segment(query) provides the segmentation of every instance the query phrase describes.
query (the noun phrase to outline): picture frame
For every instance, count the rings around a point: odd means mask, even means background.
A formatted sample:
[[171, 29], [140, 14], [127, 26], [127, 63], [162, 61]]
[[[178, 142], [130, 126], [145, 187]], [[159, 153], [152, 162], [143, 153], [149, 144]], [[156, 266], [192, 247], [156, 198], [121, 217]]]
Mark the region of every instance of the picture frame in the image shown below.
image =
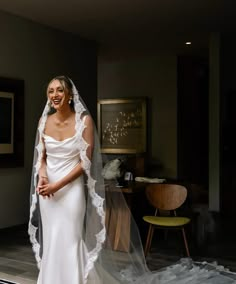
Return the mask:
[[147, 117], [147, 105], [145, 96], [140, 98], [109, 99], [98, 100], [97, 108], [98, 120], [98, 130], [102, 153], [122, 154], [145, 153], [146, 151], [146, 144], [147, 130], [146, 125]]
[[0, 77], [0, 168], [19, 167], [24, 166], [24, 80]]

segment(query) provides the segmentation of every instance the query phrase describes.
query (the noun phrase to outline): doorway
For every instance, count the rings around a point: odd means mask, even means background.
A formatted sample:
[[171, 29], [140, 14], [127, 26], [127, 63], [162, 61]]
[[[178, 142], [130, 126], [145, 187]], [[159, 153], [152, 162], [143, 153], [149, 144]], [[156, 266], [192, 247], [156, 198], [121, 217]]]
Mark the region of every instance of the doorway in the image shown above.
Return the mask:
[[178, 121], [177, 140], [178, 145], [177, 150], [178, 161], [177, 164], [178, 179], [186, 182], [200, 185], [207, 189], [208, 189], [208, 112], [208, 62], [208, 58], [205, 58], [193, 56], [179, 56], [177, 64], [177, 94], [178, 92], [177, 105], [178, 113], [177, 117]]

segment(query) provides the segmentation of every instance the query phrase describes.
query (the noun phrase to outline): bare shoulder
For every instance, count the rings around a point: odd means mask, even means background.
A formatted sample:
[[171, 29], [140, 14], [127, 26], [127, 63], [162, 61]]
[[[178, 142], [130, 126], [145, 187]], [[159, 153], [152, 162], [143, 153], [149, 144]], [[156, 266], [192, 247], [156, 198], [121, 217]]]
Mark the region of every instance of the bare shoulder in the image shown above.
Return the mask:
[[83, 119], [86, 126], [92, 126], [93, 124], [93, 120], [91, 116], [92, 115], [87, 115], [87, 114], [83, 116], [82, 119]]

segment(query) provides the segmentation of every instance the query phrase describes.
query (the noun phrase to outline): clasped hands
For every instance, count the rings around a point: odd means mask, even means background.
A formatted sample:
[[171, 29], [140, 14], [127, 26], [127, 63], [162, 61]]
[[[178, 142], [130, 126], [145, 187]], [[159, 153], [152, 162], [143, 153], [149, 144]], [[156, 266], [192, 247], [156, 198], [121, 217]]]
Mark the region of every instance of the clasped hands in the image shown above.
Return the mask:
[[53, 196], [54, 194], [58, 189], [56, 185], [56, 183], [49, 183], [47, 177], [40, 177], [39, 180], [36, 190], [38, 194], [43, 196], [44, 198], [49, 197], [49, 198]]

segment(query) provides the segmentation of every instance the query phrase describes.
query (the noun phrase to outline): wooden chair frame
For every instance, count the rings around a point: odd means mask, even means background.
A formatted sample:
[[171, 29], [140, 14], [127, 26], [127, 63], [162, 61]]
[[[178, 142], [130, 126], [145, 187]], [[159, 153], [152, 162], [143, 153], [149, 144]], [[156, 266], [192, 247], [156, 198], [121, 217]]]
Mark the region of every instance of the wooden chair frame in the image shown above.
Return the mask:
[[[173, 218], [177, 217], [176, 210], [178, 208], [184, 203], [187, 197], [187, 190], [184, 186], [173, 184], [151, 184], [146, 187], [146, 195], [148, 200], [152, 206], [156, 208], [154, 216], [157, 216], [159, 210], [165, 210], [174, 212], [174, 216]], [[154, 231], [155, 228], [168, 229], [180, 229], [182, 232], [186, 253], [189, 258], [190, 256], [189, 249], [185, 231], [184, 226], [186, 225], [173, 227], [154, 225], [149, 222], [149, 228], [145, 248], [144, 252], [146, 257], [150, 249]]]

